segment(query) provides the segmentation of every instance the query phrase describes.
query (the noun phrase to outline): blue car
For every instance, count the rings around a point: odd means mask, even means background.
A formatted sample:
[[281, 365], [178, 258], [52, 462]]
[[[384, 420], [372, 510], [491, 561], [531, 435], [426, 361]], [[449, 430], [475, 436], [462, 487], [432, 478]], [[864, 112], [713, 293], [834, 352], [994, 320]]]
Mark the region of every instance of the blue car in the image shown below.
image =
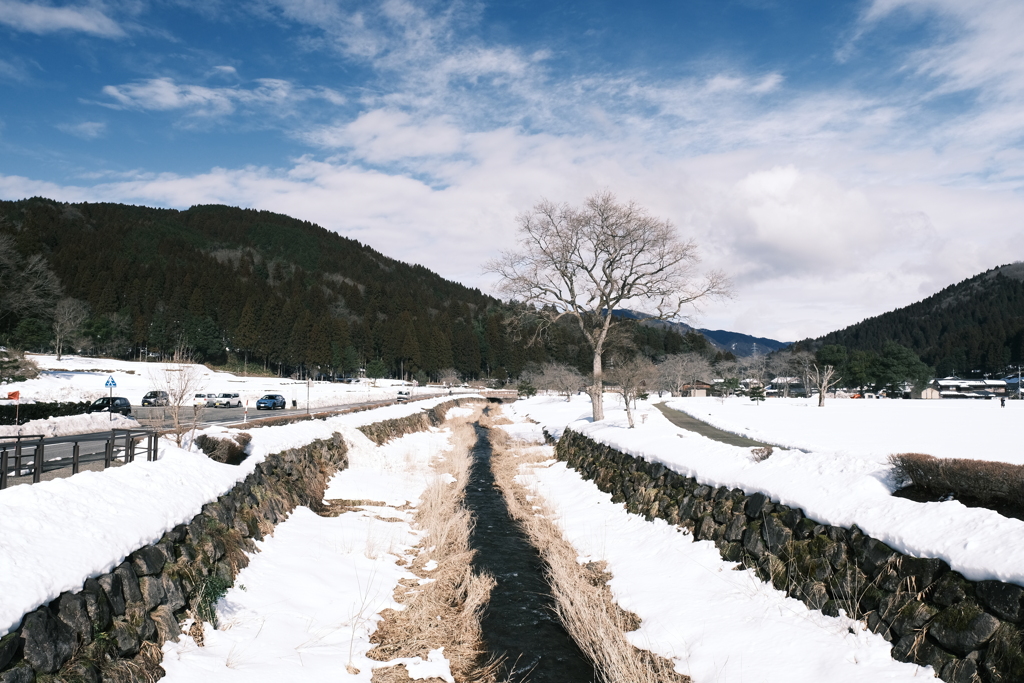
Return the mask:
[[284, 409], [286, 404], [285, 398], [279, 394], [267, 394], [258, 400], [256, 404], [257, 411], [265, 409], [271, 410], [276, 409]]

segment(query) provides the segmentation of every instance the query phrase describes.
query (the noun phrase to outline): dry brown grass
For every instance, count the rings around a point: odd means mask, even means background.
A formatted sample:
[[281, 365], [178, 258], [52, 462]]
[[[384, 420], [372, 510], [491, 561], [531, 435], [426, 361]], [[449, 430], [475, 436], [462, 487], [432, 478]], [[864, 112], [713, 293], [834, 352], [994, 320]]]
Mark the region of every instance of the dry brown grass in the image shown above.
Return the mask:
[[[367, 656], [380, 662], [403, 657], [427, 656], [430, 651], [442, 647], [456, 681], [470, 683], [495, 683], [493, 668], [485, 662], [479, 621], [494, 585], [492, 576], [475, 574], [470, 566], [474, 555], [468, 543], [475, 519], [463, 506], [464, 491], [472, 461], [470, 450], [477, 440], [471, 423], [478, 417], [479, 408], [475, 415], [451, 421], [453, 448], [435, 463], [435, 471], [455, 477], [455, 483], [438, 482], [429, 487], [421, 498], [416, 517], [416, 525], [426, 532], [419, 554], [408, 568], [414, 575], [431, 581], [421, 586], [419, 581], [403, 581], [394, 597], [405, 606], [402, 611], [384, 610], [384, 618], [371, 638], [376, 646]], [[376, 683], [397, 683], [411, 680], [404, 666], [374, 669], [372, 680]], [[424, 568], [432, 560], [438, 564], [431, 572]]]
[[[548, 457], [543, 449], [514, 441], [502, 429], [492, 429], [490, 434], [493, 448], [492, 465], [496, 480], [505, 496], [510, 513], [522, 526], [546, 563], [548, 579], [556, 602], [556, 609], [565, 628], [592, 662], [600, 680], [606, 683], [689, 683], [689, 677], [676, 673], [671, 661], [635, 647], [625, 638], [625, 633], [638, 629], [640, 618], [614, 604], [607, 582], [611, 578], [603, 563], [578, 564], [576, 551], [563, 537], [551, 519], [550, 511], [543, 506], [536, 510], [537, 500], [528, 500], [526, 489], [514, 480], [522, 465], [535, 466]], [[480, 423], [493, 425], [499, 422], [485, 418]]]
[[889, 459], [898, 476], [936, 496], [952, 495], [965, 503], [996, 507], [1004, 507], [1018, 511], [1024, 511], [1024, 466], [998, 462], [963, 459], [946, 459], [918, 453], [893, 454]]

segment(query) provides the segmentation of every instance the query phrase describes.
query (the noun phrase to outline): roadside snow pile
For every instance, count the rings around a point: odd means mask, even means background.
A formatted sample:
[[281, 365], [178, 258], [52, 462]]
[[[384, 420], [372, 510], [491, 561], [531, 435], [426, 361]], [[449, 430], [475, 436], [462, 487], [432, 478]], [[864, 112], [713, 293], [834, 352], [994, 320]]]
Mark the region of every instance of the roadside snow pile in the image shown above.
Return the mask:
[[[141, 460], [99, 472], [83, 472], [68, 478], [0, 490], [0, 637], [19, 623], [24, 614], [70, 590], [78, 590], [86, 578], [106, 573], [136, 549], [159, 539], [165, 532], [197, 515], [204, 504], [214, 500], [249, 475], [267, 455], [332, 437], [338, 431], [348, 440], [362, 436], [354, 427], [417, 412], [451, 399], [443, 397], [317, 420], [252, 430], [247, 459], [237, 466], [218, 463], [197, 452], [181, 449], [164, 438], [159, 445], [159, 458], [155, 463]], [[203, 433], [220, 434], [242, 431], [212, 428]]]
[[963, 458], [1024, 464], [1024, 448], [1019, 443], [1019, 430], [1024, 417], [1024, 401], [1008, 401], [1004, 409], [997, 400], [857, 400], [827, 399], [823, 408], [817, 407], [817, 399], [770, 399], [757, 405], [745, 398], [734, 397], [724, 400], [709, 398], [667, 399], [666, 405], [722, 429], [765, 442], [808, 450], [881, 457], [903, 452], [920, 452], [943, 458]]
[[6, 425], [0, 426], [0, 437], [19, 436], [37, 436], [52, 437], [108, 431], [112, 429], [140, 429], [141, 425], [134, 419], [118, 414], [110, 415], [106, 413], [87, 414], [57, 417], [30, 421], [22, 425]]
[[895, 488], [885, 456], [828, 451], [777, 450], [769, 459], [756, 463], [748, 449], [723, 444], [674, 426], [653, 405], [640, 401], [635, 429], [628, 429], [624, 411], [616, 409], [614, 400], [606, 400], [606, 420], [595, 424], [589, 419], [589, 397], [571, 402], [536, 398], [515, 403], [505, 411], [531, 416], [553, 434], [569, 428], [623, 452], [664, 465], [706, 485], [739, 488], [750, 494], [761, 492], [786, 505], [803, 509], [807, 516], [822, 523], [850, 528], [854, 523], [867, 534], [910, 556], [943, 559], [967, 578], [975, 581], [992, 579], [1024, 586], [1024, 521], [1007, 518], [984, 508], [969, 508], [957, 501], [919, 503], [890, 495]]
[[713, 542], [699, 541], [661, 519], [649, 522], [631, 513], [559, 461], [517, 478], [547, 502], [560, 529], [580, 555], [579, 562], [604, 561], [613, 577], [609, 584], [616, 603], [643, 619], [639, 629], [626, 635], [634, 645], [675, 661], [677, 671], [692, 677], [694, 681], [788, 681], [792, 683], [860, 683], [864, 681], [919, 681], [934, 674], [931, 669], [891, 660], [891, 644], [852, 619], [827, 617], [759, 580], [751, 570], [733, 571], [734, 563], [723, 562]]
[[386, 501], [385, 505], [347, 512], [335, 517], [321, 517], [304, 507], [297, 508], [289, 519], [277, 526], [274, 535], [257, 544], [259, 550], [217, 606], [219, 629], [205, 627], [202, 649], [187, 634], [177, 643], [165, 643], [163, 665], [168, 683], [205, 683], [211, 680], [270, 681], [370, 681], [373, 669], [405, 663], [413, 677], [453, 681], [448, 660], [436, 649], [425, 662], [420, 657], [384, 662], [369, 659], [370, 639], [385, 608], [402, 609], [392, 597], [400, 579], [417, 578], [397, 565], [400, 558], [408, 560], [421, 535], [411, 527], [417, 501], [436, 476], [430, 466], [431, 460], [448, 449], [449, 430], [414, 433], [378, 448], [359, 432], [345, 434], [349, 444], [349, 468], [337, 474], [330, 482], [325, 499]]

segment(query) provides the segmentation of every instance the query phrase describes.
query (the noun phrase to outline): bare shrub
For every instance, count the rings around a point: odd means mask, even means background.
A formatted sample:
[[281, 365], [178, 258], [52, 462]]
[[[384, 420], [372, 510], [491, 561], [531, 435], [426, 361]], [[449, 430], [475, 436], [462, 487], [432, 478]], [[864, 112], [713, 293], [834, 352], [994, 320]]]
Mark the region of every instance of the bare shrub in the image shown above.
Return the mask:
[[770, 446], [760, 447], [752, 448], [751, 455], [756, 462], [761, 462], [769, 458], [773, 452], [773, 448]]
[[514, 443], [503, 430], [495, 429], [490, 432], [494, 451], [492, 466], [496, 480], [505, 497], [510, 513], [523, 527], [547, 566], [547, 575], [556, 603], [556, 610], [564, 626], [588, 658], [594, 663], [599, 679], [605, 683], [689, 683], [690, 678], [675, 671], [672, 661], [635, 647], [626, 639], [625, 633], [637, 629], [641, 623], [639, 617], [622, 609], [613, 602], [607, 583], [610, 577], [602, 563], [578, 564], [577, 552], [563, 537], [551, 519], [551, 511], [542, 506], [539, 511], [534, 508], [538, 500], [527, 500], [527, 491], [515, 481], [521, 465], [537, 464], [549, 457], [546, 449]]
[[226, 464], [237, 465], [244, 461], [247, 456], [245, 449], [251, 439], [251, 434], [242, 431], [231, 438], [219, 438], [204, 434], [199, 435], [194, 442], [204, 453], [213, 460]]
[[918, 453], [903, 453], [890, 456], [889, 460], [897, 477], [910, 482], [936, 496], [952, 494], [956, 498], [984, 505], [1002, 505], [1024, 511], [1024, 466], [998, 462], [963, 459], [946, 459]]

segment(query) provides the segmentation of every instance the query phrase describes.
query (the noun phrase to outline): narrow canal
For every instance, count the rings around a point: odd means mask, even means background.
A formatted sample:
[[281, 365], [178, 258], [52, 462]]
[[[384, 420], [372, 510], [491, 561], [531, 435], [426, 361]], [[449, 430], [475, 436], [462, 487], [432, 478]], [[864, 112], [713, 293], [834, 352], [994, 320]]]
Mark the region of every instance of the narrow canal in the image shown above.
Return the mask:
[[486, 429], [476, 424], [477, 442], [473, 450], [474, 460], [465, 494], [465, 506], [477, 516], [477, 523], [471, 539], [471, 546], [476, 552], [474, 570], [494, 575], [496, 584], [481, 625], [485, 642], [491, 655], [504, 658], [504, 667], [497, 679], [535, 683], [589, 683], [595, 679], [594, 669], [562, 626], [554, 610], [554, 602], [544, 575], [543, 562], [525, 535], [510, 516], [502, 493], [495, 483], [490, 461], [492, 452]]

